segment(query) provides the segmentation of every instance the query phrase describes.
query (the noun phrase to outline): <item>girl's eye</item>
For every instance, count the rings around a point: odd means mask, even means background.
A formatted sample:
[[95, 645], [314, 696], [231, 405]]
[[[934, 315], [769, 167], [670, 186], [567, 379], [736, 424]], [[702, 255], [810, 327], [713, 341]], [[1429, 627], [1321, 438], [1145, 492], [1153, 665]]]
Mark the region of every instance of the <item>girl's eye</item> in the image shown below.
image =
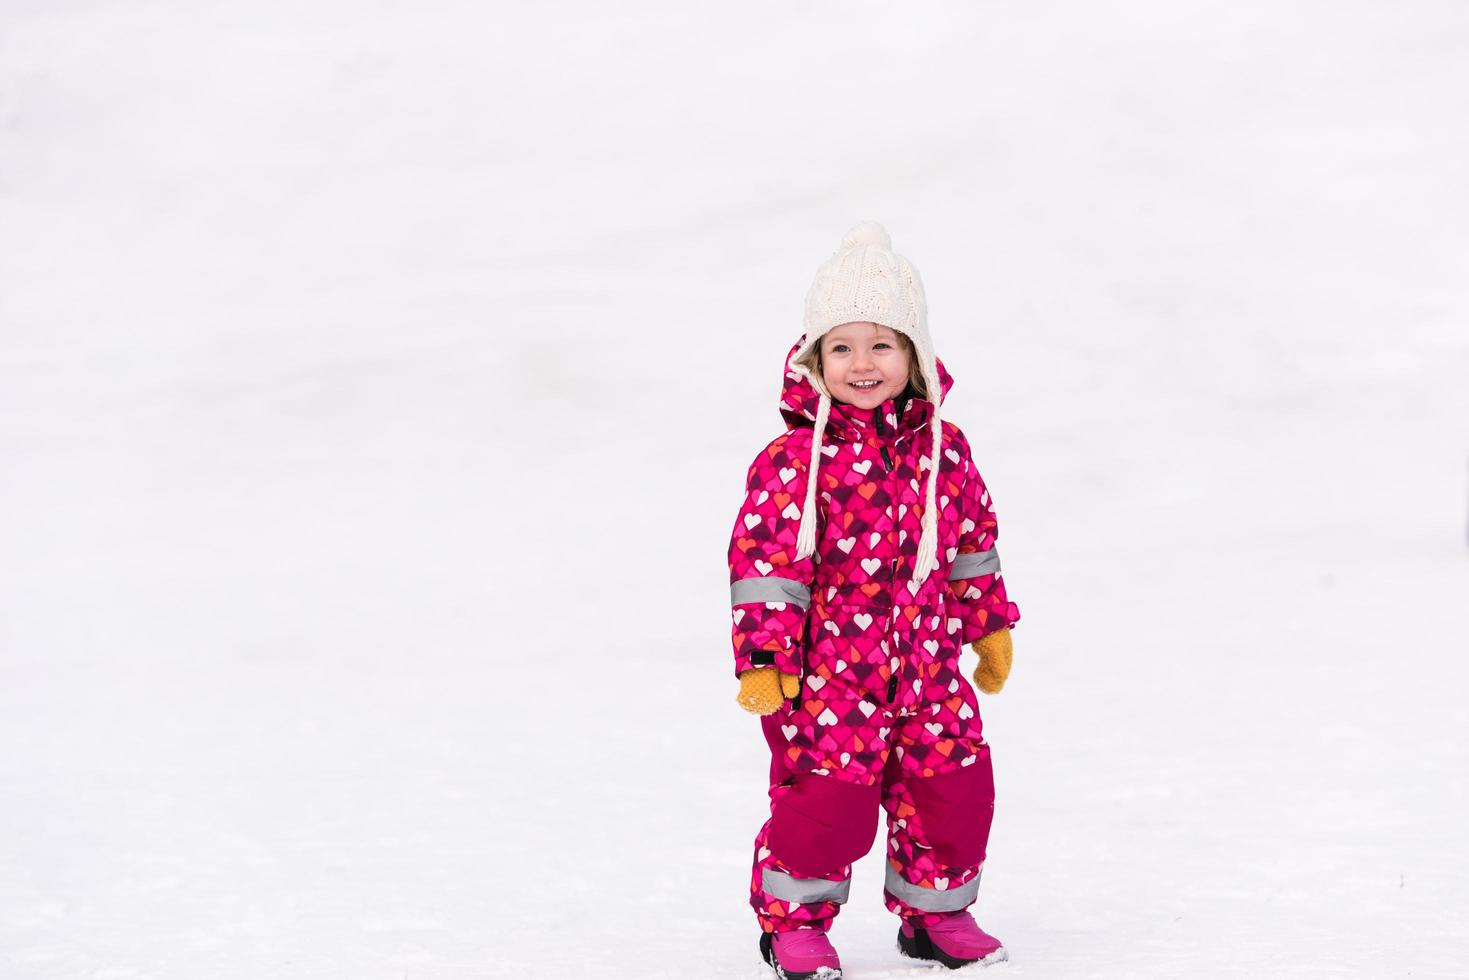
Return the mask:
[[873, 346], [876, 349], [886, 349], [890, 347], [889, 343], [883, 342], [879, 342]]
[[848, 352], [849, 348], [843, 344], [837, 344], [831, 349], [831, 353], [843, 353]]

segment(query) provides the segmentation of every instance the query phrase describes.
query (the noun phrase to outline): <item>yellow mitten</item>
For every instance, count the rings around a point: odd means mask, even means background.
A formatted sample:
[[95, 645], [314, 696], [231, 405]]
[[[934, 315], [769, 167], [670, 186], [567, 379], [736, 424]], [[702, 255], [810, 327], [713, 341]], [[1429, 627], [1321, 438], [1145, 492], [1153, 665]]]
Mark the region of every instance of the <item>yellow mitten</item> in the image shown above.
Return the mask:
[[786, 699], [796, 696], [800, 689], [800, 679], [793, 675], [781, 673], [773, 667], [759, 667], [739, 673], [740, 688], [736, 701], [743, 710], [762, 716], [768, 715], [779, 709]]
[[1002, 689], [1010, 673], [1013, 655], [1013, 647], [1010, 628], [1002, 628], [971, 644], [972, 649], [979, 655], [979, 664], [973, 674], [974, 680], [979, 689], [988, 694], [996, 694]]

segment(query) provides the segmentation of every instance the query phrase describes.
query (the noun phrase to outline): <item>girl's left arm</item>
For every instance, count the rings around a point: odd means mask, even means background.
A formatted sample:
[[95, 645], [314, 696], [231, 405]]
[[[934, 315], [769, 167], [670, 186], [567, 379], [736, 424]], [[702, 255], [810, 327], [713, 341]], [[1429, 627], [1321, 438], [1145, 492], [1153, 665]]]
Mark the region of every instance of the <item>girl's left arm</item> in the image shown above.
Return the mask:
[[951, 604], [956, 605], [962, 624], [961, 643], [969, 644], [999, 630], [1013, 627], [1020, 617], [1019, 609], [1008, 597], [1001, 571], [999, 552], [997, 547], [998, 525], [989, 493], [973, 460], [967, 439], [956, 430], [953, 448], [962, 456], [963, 486], [961, 501], [962, 521], [957, 554], [950, 569], [949, 580]]

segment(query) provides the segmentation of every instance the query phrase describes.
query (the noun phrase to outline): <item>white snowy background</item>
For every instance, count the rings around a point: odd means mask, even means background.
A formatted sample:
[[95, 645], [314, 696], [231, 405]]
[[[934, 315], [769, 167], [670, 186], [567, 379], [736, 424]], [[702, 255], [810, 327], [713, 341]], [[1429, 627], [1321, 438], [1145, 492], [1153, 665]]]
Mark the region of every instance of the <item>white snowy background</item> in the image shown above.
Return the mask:
[[[750, 840], [766, 812], [764, 741], [732, 699], [724, 554], [749, 460], [778, 430], [778, 377], [812, 272], [855, 220], [881, 219], [927, 279], [936, 344], [958, 380], [945, 412], [968, 431], [997, 502], [1007, 580], [1023, 612], [1011, 685], [984, 704], [1000, 793], [979, 917], [1013, 952], [995, 975], [1032, 978], [1469, 977], [1469, 8], [1459, 2], [1120, 2], [582, 4], [5, 0], [0, 14], [0, 963], [3, 980], [763, 978], [746, 894]], [[930, 975], [897, 956], [874, 854], [833, 932], [852, 980]]]

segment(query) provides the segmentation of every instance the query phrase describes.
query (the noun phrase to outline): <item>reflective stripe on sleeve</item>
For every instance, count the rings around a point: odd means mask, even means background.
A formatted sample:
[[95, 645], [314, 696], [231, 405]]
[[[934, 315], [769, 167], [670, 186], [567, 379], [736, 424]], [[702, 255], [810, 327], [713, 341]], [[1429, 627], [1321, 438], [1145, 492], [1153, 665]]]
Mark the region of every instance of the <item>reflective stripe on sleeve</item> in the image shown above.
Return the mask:
[[775, 869], [767, 867], [762, 869], [761, 886], [763, 892], [775, 899], [801, 904], [823, 902], [846, 903], [850, 892], [851, 878], [838, 881], [797, 878]]
[[996, 547], [983, 552], [964, 553], [957, 555], [952, 565], [948, 576], [949, 580], [964, 579], [1000, 572], [1000, 559]]
[[977, 898], [980, 882], [980, 875], [962, 885], [946, 890], [927, 888], [909, 882], [889, 863], [886, 871], [885, 888], [888, 893], [910, 907], [928, 912], [948, 912], [960, 910], [972, 904]]
[[786, 602], [808, 609], [810, 601], [810, 590], [805, 584], [789, 579], [774, 576], [739, 579], [731, 584], [731, 605], [755, 602]]

